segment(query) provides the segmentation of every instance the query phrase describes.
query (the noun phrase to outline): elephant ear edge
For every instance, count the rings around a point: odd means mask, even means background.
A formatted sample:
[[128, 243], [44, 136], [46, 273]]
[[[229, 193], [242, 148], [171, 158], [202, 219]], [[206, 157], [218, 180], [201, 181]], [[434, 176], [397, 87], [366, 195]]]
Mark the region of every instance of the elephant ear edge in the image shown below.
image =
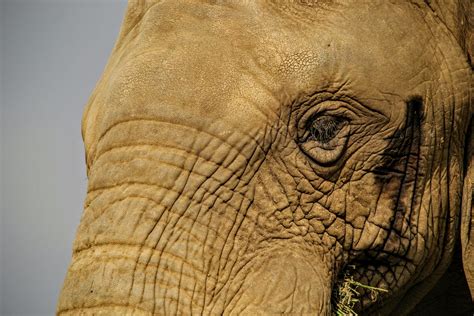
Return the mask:
[[474, 65], [474, 34], [473, 30], [474, 18], [474, 5], [472, 4], [472, 0], [417, 0], [422, 3], [423, 3], [431, 10], [432, 10], [439, 19], [444, 24], [446, 28], [454, 37], [466, 56], [469, 64], [473, 69]]
[[461, 216], [461, 242], [463, 266], [466, 279], [470, 289], [472, 299], [474, 300], [474, 209], [473, 205], [474, 187], [474, 139], [473, 134], [474, 130], [472, 116], [470, 122], [467, 132], [465, 146], [465, 158], [464, 181], [462, 197]]

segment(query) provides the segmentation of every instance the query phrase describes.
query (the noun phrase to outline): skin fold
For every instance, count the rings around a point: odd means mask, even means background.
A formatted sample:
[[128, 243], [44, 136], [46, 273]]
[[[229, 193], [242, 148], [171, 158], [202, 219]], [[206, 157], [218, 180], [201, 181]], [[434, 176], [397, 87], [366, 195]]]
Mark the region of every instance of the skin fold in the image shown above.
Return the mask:
[[329, 315], [334, 312], [334, 293], [345, 274], [362, 284], [387, 290], [373, 300], [368, 291], [361, 291], [356, 310], [359, 314], [407, 315], [431, 291], [451, 263], [455, 247], [463, 281], [474, 289], [472, 210], [472, 77], [468, 1], [269, 1], [232, 1], [136, 0], [129, 3], [120, 34], [108, 64], [84, 112], [82, 129], [86, 152], [88, 188], [84, 211], [74, 244], [72, 260], [59, 299], [57, 315], [272, 314]]

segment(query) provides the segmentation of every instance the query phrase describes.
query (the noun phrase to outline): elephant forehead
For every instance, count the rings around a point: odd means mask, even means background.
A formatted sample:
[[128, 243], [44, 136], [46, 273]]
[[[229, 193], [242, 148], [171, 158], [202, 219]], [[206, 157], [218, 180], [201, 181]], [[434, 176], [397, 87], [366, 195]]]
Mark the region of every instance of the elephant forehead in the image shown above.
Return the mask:
[[[450, 59], [452, 65], [451, 70], [465, 66], [458, 56], [447, 55], [434, 43], [432, 33], [422, 18], [409, 3], [401, 4], [362, 1], [355, 4], [326, 1], [316, 7], [304, 2], [291, 6], [272, 1], [240, 2], [216, 1], [221, 5], [199, 2], [161, 1], [146, 12], [130, 34], [121, 39], [120, 48], [114, 53], [117, 65], [111, 72], [105, 103], [115, 105], [114, 115], [157, 112], [161, 117], [168, 115], [169, 120], [189, 121], [204, 127], [217, 120], [249, 129], [262, 128], [286, 103], [282, 96], [290, 98], [316, 91], [329, 91], [351, 96], [399, 121], [404, 112], [399, 109], [409, 97], [415, 94], [424, 95], [428, 89], [427, 85], [440, 78], [441, 64]], [[449, 86], [457, 88], [456, 81]]]

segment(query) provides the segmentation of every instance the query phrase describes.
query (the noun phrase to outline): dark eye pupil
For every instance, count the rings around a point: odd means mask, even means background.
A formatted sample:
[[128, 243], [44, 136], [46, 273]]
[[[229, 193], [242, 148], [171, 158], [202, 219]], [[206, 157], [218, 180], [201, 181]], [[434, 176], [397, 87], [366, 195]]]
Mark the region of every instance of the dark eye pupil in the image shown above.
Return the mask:
[[315, 140], [321, 143], [327, 143], [335, 137], [342, 128], [344, 124], [345, 120], [339, 117], [327, 116], [323, 116], [317, 118], [311, 122], [311, 124], [309, 127], [310, 137]]

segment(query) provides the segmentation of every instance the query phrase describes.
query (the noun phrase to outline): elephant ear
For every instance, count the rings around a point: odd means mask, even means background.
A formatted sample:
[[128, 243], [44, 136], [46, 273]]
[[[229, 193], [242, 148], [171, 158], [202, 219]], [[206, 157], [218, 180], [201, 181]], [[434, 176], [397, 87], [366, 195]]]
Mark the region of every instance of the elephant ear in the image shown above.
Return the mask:
[[[472, 299], [474, 300], [474, 210], [473, 206], [474, 194], [474, 121], [473, 117], [474, 107], [469, 103], [469, 112], [470, 118], [465, 141], [463, 185], [461, 213], [461, 241], [463, 266], [466, 279], [470, 289]], [[443, 23], [456, 40], [465, 54], [468, 62], [473, 69], [474, 65], [474, 6], [471, 0], [423, 0]]]
[[[464, 157], [464, 167], [461, 218], [461, 241], [463, 265], [466, 278], [471, 292], [471, 296], [474, 301], [474, 211], [473, 206], [474, 182], [474, 154], [473, 119], [474, 107], [470, 103], [468, 112], [470, 119], [466, 135]], [[452, 34], [463, 51], [472, 69], [474, 65], [474, 34], [473, 30], [474, 20], [474, 6], [471, 0], [421, 0], [435, 15], [445, 26], [449, 32]]]
[[474, 33], [472, 28], [474, 21], [474, 5], [472, 5], [472, 0], [421, 0], [430, 8], [443, 23], [449, 31], [456, 39], [458, 43], [465, 53], [472, 68], [474, 59]]
[[462, 198], [461, 230], [461, 241], [463, 265], [466, 278], [471, 292], [471, 296], [474, 301], [474, 209], [473, 205], [474, 185], [474, 139], [473, 135], [474, 131], [473, 122], [472, 117], [467, 132], [467, 137], [465, 145], [465, 159], [464, 182]]

